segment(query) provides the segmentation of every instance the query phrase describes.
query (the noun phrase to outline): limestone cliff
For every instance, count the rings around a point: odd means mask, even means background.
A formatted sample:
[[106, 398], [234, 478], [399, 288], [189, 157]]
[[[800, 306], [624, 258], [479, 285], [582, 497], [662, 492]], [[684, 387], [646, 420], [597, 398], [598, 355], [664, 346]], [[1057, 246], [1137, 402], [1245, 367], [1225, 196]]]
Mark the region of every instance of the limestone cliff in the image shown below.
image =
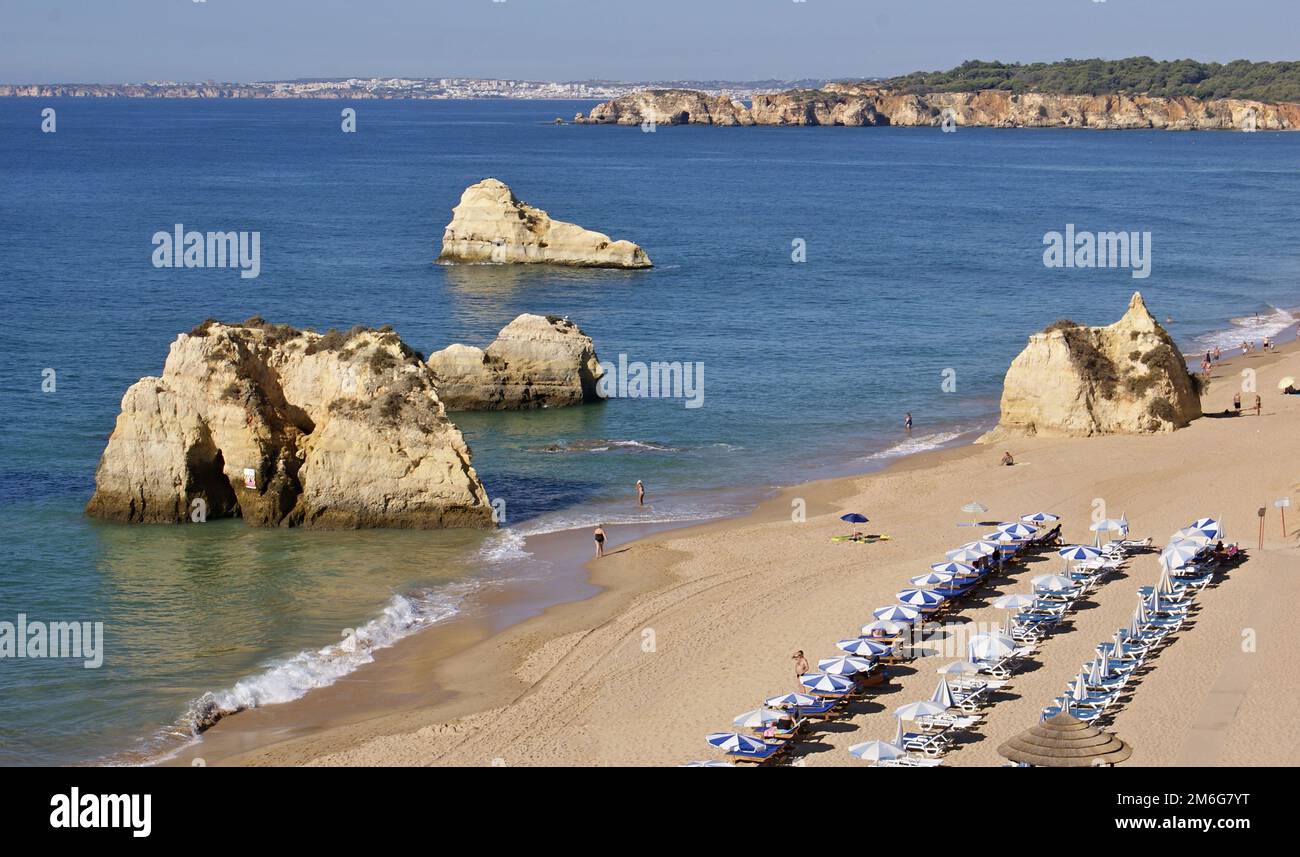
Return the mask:
[[146, 377], [127, 389], [115, 427], [100, 461], [88, 515], [131, 522], [175, 522], [236, 516], [253, 526], [441, 528], [492, 526], [491, 507], [460, 431], [447, 419], [429, 371], [418, 356], [388, 329], [316, 334], [251, 319], [240, 326], [208, 322], [173, 341], [161, 377]]
[[597, 400], [596, 384], [603, 373], [591, 339], [574, 322], [550, 316], [522, 314], [501, 330], [496, 339], [484, 349], [460, 344], [454, 344], [430, 356], [428, 363], [433, 373], [440, 398], [449, 410], [502, 410], [574, 405]]
[[1033, 93], [1016, 94], [996, 89], [976, 92], [912, 94], [892, 91], [873, 84], [836, 83], [819, 89], [755, 95], [750, 107], [723, 97], [714, 98], [688, 90], [645, 90], [597, 105], [586, 116], [575, 116], [575, 123], [636, 125], [648, 120], [660, 124], [763, 125], [938, 126], [949, 112], [957, 126], [1024, 127], [1071, 127], [1110, 130], [1118, 129], [1223, 130], [1240, 129], [1252, 122], [1258, 130], [1300, 129], [1300, 104], [1230, 99], [1175, 98], [1120, 94], [1095, 96]]
[[650, 259], [638, 245], [624, 240], [614, 241], [609, 236], [569, 223], [551, 219], [548, 214], [517, 199], [508, 186], [496, 179], [488, 177], [465, 190], [444, 233], [439, 261], [477, 263], [542, 263], [582, 267], [651, 268]]
[[1168, 333], [1152, 318], [1139, 292], [1134, 294], [1122, 319], [1106, 327], [1085, 327], [1063, 320], [1030, 337], [1027, 347], [1014, 359], [1005, 377], [999, 426], [982, 440], [1027, 434], [1081, 436], [1122, 433], [1170, 432], [1201, 416], [1198, 380], [1190, 376], [1185, 362]]

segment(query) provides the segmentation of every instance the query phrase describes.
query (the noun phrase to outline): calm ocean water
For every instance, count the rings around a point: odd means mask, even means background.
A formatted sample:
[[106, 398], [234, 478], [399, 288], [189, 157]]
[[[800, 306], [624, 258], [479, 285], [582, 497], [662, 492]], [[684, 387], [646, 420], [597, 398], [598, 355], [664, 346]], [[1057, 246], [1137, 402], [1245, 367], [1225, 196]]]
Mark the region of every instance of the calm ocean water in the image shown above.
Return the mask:
[[[369, 658], [340, 632], [355, 627], [376, 646], [473, 606], [477, 591], [548, 570], [528, 560], [519, 535], [598, 521], [687, 519], [737, 511], [743, 491], [864, 467], [890, 455], [927, 448], [991, 422], [1003, 371], [1028, 334], [1060, 316], [1097, 324], [1115, 319], [1136, 287], [1187, 350], [1276, 331], [1299, 303], [1300, 135], [971, 129], [658, 129], [552, 126], [590, 103], [518, 102], [360, 102], [357, 134], [340, 133], [339, 102], [55, 101], [0, 100], [0, 265], [5, 299], [0, 332], [0, 620], [104, 621], [107, 650], [100, 670], [70, 660], [0, 659], [0, 763], [68, 763], [165, 750], [188, 737], [186, 710], [206, 693], [218, 708], [275, 703], [332, 681]], [[159, 373], [170, 341], [208, 316], [237, 321], [252, 315], [313, 328], [392, 324], [410, 345], [427, 353], [454, 341], [482, 344], [523, 311], [571, 315], [595, 340], [602, 359], [703, 361], [705, 407], [686, 410], [680, 400], [622, 400], [574, 410], [459, 416], [490, 494], [506, 500], [509, 529], [501, 534], [257, 531], [232, 521], [182, 527], [131, 527], [88, 521], [81, 513], [124, 390], [141, 376]], [[450, 267], [431, 264], [451, 209], [466, 185], [492, 175], [553, 215], [641, 243], [657, 266], [646, 273]], [[232, 270], [159, 270], [150, 265], [152, 234], [179, 223], [196, 230], [260, 230], [262, 276], [248, 281]], [[1042, 265], [1043, 234], [1073, 222], [1079, 230], [1152, 232], [1152, 276], [1136, 281], [1127, 270], [1051, 270]], [[627, 501], [636, 478], [647, 482], [653, 507], [639, 513]], [[39, 133], [41, 107], [57, 107], [58, 133]], [[57, 392], [42, 393], [43, 369], [57, 370]], [[956, 370], [957, 392], [941, 392], [944, 369]], [[899, 430], [905, 410], [917, 418], [910, 441]], [[806, 263], [790, 259], [795, 239], [806, 242]]]

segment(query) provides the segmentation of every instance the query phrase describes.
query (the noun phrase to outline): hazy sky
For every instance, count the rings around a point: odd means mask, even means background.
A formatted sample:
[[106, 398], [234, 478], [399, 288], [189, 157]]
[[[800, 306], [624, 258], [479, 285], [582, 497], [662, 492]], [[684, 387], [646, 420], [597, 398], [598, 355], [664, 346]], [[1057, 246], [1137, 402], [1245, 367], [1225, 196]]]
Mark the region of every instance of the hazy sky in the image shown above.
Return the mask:
[[1021, 61], [1148, 55], [1160, 59], [1188, 57], [1210, 61], [1300, 59], [1300, 0], [804, 0], [253, 0], [0, 0], [0, 82], [119, 82], [163, 79], [236, 81], [335, 76], [456, 76], [570, 80], [829, 78], [882, 75], [949, 67], [969, 58]]

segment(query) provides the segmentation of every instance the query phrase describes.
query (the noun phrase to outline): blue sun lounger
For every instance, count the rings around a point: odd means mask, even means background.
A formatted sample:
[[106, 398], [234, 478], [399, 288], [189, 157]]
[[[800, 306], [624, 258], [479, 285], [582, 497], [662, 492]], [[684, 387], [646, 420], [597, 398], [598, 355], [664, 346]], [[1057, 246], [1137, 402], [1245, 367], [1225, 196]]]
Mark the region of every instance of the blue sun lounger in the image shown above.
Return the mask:
[[726, 756], [737, 761], [760, 763], [766, 762], [774, 759], [785, 752], [788, 747], [788, 742], [777, 743], [765, 743], [763, 749], [751, 752], [741, 750], [729, 751]]

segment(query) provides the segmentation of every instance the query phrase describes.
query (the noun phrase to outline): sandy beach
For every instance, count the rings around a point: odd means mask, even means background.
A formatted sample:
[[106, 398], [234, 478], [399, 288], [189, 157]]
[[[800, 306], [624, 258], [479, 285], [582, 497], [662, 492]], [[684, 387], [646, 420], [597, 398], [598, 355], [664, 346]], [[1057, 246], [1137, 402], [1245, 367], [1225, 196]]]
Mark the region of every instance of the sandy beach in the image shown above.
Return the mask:
[[[1300, 764], [1300, 724], [1277, 713], [1295, 702], [1300, 515], [1295, 509], [1285, 536], [1273, 500], [1297, 492], [1300, 397], [1278, 394], [1276, 380], [1300, 372], [1293, 331], [1279, 353], [1225, 356], [1202, 403], [1207, 416], [1172, 434], [1061, 439], [1027, 438], [996, 446], [973, 444], [904, 458], [881, 472], [796, 486], [768, 500], [748, 516], [641, 537], [612, 530], [612, 554], [587, 566], [588, 582], [574, 576], [574, 598], [597, 586], [597, 595], [559, 604], [503, 629], [469, 621], [429, 630], [378, 654], [375, 663], [299, 701], [229, 717], [173, 762], [242, 765], [670, 765], [720, 756], [703, 739], [769, 696], [797, 689], [790, 654], [801, 648], [812, 662], [836, 654], [835, 641], [850, 636], [915, 575], [976, 534], [959, 508], [972, 500], [988, 506], [987, 521], [1011, 520], [1039, 510], [1060, 514], [1066, 542], [1092, 542], [1087, 527], [1097, 500], [1113, 518], [1125, 513], [1135, 538], [1150, 536], [1158, 546], [1193, 519], [1207, 514], [1223, 520], [1227, 538], [1248, 549], [1250, 559], [1200, 596], [1201, 611], [1157, 657], [1109, 728], [1132, 746], [1134, 766]], [[1155, 554], [1139, 555], [1080, 604], [1070, 630], [1047, 639], [982, 719], [944, 759], [944, 766], [1001, 765], [997, 745], [1033, 724], [1100, 643], [1130, 619], [1140, 585], [1155, 583], [1159, 573]], [[893, 707], [930, 696], [942, 658], [925, 658], [897, 667], [887, 687], [854, 706], [852, 715], [814, 728], [793, 755], [800, 765], [862, 765], [844, 751], [855, 742], [893, 737]], [[994, 623], [1006, 617], [988, 604], [1000, 594], [1029, 591], [1029, 578], [1059, 565], [1045, 554], [971, 598], [953, 620]], [[1223, 418], [1246, 367], [1256, 370], [1264, 414]], [[578, 569], [591, 548], [588, 533], [557, 534], [548, 545], [531, 545]], [[834, 543], [845, 510], [869, 515], [868, 531], [891, 536], [873, 544]], [[1004, 447], [1016, 454], [1016, 467], [998, 467]], [[1260, 507], [1267, 507], [1262, 550], [1258, 546]], [[806, 505], [806, 522], [791, 519], [796, 504]]]

